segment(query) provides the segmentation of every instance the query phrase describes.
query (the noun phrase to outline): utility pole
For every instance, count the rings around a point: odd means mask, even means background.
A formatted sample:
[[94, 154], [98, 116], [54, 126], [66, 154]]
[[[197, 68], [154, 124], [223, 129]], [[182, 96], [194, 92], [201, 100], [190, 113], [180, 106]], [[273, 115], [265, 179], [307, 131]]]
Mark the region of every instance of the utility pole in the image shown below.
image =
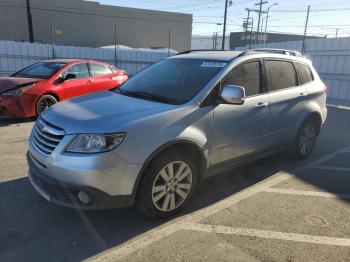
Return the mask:
[[307, 30], [309, 17], [310, 9], [310, 5], [308, 5], [307, 14], [306, 19], [304, 32], [302, 44], [302, 49], [301, 51], [303, 55], [305, 52], [305, 42]]
[[335, 38], [338, 38], [338, 34], [339, 28], [336, 28], [336, 33]]
[[32, 16], [31, 11], [30, 0], [26, 0], [27, 16], [28, 25], [29, 39], [30, 43], [34, 43], [34, 36], [33, 29]]
[[55, 59], [55, 55], [54, 44], [54, 26], [52, 20], [50, 20], [51, 32], [51, 41], [52, 55], [52, 59]]
[[117, 24], [115, 24], [114, 27], [114, 39], [115, 45], [114, 50], [115, 66], [117, 66]]
[[258, 14], [259, 12], [258, 19], [257, 32], [256, 41], [258, 40], [259, 34], [260, 25], [261, 17], [262, 13], [266, 13], [262, 11], [262, 7], [263, 5], [268, 3], [268, 1], [266, 1], [260, 0], [260, 2], [255, 4], [257, 6], [258, 4], [259, 8]]
[[272, 7], [276, 5], [278, 5], [278, 3], [275, 3], [271, 5], [268, 7], [266, 14], [267, 13], [265, 25], [265, 33], [264, 33], [265, 35], [264, 40], [264, 44], [266, 43], [267, 35], [267, 29], [268, 19], [270, 16], [269, 17], [269, 12]]
[[225, 4], [224, 19], [223, 31], [222, 44], [222, 50], [225, 50], [225, 42], [226, 26], [227, 15], [228, 1], [230, 0], [225, 0]]
[[253, 18], [250, 19], [252, 20], [251, 25], [250, 37], [249, 44], [249, 51], [251, 49], [252, 37], [253, 32], [254, 20]]
[[171, 30], [169, 27], [168, 40], [168, 58], [170, 55], [171, 41]]

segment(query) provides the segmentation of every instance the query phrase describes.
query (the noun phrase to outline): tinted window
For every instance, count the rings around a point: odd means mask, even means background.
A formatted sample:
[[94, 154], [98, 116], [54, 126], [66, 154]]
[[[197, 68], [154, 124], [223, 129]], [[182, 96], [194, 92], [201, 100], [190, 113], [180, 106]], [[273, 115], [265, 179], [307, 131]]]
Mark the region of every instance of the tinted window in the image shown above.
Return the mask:
[[47, 79], [49, 78], [57, 72], [63, 67], [67, 64], [64, 63], [52, 62], [39, 62], [41, 63], [37, 63], [25, 68], [14, 74], [11, 76], [18, 77], [30, 77]]
[[61, 72], [63, 73], [59, 76], [64, 77], [68, 74], [74, 74], [76, 77], [76, 79], [83, 78], [87, 78], [89, 77], [89, 73], [87, 64], [85, 63], [79, 63], [81, 64], [76, 64], [71, 66], [63, 72]]
[[301, 84], [305, 84], [310, 82], [313, 81], [313, 76], [310, 69], [307, 65], [299, 63], [295, 63], [299, 76], [301, 83]]
[[287, 61], [279, 61], [275, 60], [273, 61], [266, 61], [265, 63], [267, 71], [267, 75], [269, 84], [270, 91], [274, 91], [291, 87], [297, 86], [297, 81], [296, 72], [292, 63]]
[[[148, 67], [125, 82], [119, 89], [122, 94], [166, 103], [177, 104], [182, 104], [187, 102], [195, 96], [226, 64], [225, 62], [194, 59], [166, 59]], [[115, 92], [119, 92], [117, 88]]]
[[246, 96], [250, 96], [255, 95], [260, 93], [260, 66], [258, 61], [253, 61], [255, 62], [250, 62], [240, 65], [232, 70], [232, 71], [229, 76], [225, 80], [222, 86], [227, 85], [236, 85], [241, 86], [245, 88]]
[[102, 64], [92, 63], [90, 64], [91, 68], [91, 72], [92, 76], [95, 76], [108, 74], [112, 73], [111, 69], [107, 66]]

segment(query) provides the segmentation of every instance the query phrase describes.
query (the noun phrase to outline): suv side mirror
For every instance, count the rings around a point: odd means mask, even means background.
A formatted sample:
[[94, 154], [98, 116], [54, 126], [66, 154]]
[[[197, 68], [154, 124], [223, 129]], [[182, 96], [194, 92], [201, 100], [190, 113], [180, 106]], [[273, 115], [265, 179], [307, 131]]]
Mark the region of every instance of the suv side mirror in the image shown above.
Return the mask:
[[245, 91], [244, 87], [233, 85], [228, 85], [224, 86], [221, 92], [220, 97], [224, 102], [231, 104], [240, 105], [244, 104], [245, 98]]

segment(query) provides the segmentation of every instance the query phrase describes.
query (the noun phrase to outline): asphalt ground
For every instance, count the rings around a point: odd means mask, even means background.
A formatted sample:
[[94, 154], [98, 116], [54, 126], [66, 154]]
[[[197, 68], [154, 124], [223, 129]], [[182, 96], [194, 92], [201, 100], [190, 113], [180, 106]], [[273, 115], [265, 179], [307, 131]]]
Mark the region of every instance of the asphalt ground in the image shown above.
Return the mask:
[[133, 207], [113, 210], [86, 212], [57, 206], [48, 202], [39, 196], [29, 184], [25, 157], [27, 140], [33, 121], [0, 121], [0, 261], [74, 261], [86, 259], [106, 261], [120, 260], [125, 261], [350, 261], [350, 120], [350, 110], [346, 107], [337, 108], [331, 105], [328, 112], [328, 118], [312, 155], [305, 161], [294, 161], [284, 154], [278, 154], [202, 182], [189, 208], [177, 217], [169, 220], [150, 220]]

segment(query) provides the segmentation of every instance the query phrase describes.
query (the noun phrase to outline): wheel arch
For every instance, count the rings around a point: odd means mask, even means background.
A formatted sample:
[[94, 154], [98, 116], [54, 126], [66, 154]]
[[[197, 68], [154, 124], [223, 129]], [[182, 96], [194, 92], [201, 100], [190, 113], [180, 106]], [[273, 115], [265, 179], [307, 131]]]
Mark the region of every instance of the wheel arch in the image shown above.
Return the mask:
[[185, 139], [176, 139], [178, 140], [171, 141], [159, 147], [155, 150], [150, 155], [146, 160], [140, 170], [133, 188], [133, 196], [136, 197], [139, 187], [141, 181], [144, 173], [154, 159], [162, 153], [173, 150], [178, 150], [181, 152], [187, 152], [195, 157], [195, 160], [198, 171], [199, 176], [198, 181], [200, 181], [203, 175], [207, 168], [207, 159], [204, 152], [202, 147], [196, 142], [191, 140]]
[[299, 130], [304, 123], [309, 120], [315, 121], [317, 124], [318, 129], [317, 130], [317, 136], [318, 134], [319, 136], [322, 125], [322, 118], [320, 113], [316, 111], [309, 111], [302, 115], [302, 116], [299, 120], [294, 133], [294, 137], [296, 136]]

